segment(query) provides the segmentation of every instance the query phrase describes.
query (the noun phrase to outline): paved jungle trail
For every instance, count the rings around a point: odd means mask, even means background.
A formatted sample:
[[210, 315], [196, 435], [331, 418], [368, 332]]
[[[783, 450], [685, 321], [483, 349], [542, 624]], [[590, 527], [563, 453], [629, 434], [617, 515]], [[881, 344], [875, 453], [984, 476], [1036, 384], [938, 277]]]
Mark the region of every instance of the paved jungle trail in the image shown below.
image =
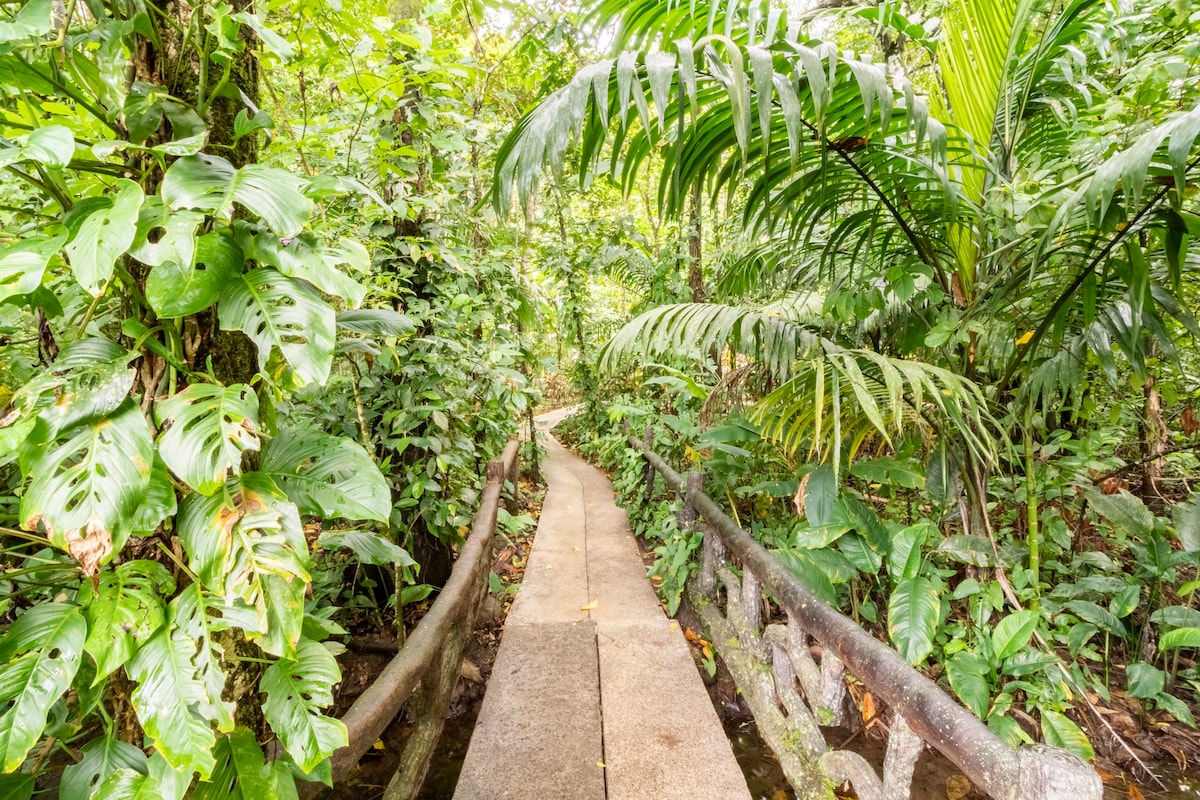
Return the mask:
[[[678, 626], [665, 616], [651, 587], [623, 511], [614, 504], [612, 486], [605, 476], [550, 439], [544, 468], [548, 490], [521, 589], [510, 610], [498, 655], [457, 787], [455, 800], [587, 800], [606, 798], [614, 800], [750, 800], [746, 784]], [[539, 427], [546, 431], [563, 413], [540, 416]]]

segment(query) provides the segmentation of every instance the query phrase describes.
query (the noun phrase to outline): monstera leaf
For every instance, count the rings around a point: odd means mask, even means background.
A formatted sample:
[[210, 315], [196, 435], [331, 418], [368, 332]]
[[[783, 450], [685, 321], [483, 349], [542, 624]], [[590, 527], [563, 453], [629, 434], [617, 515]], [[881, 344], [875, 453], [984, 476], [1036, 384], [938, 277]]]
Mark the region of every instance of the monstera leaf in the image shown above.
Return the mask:
[[34, 237], [22, 240], [8, 247], [0, 247], [0, 303], [14, 296], [25, 295], [35, 291], [41, 284], [46, 266], [55, 253], [59, 251], [66, 239], [66, 235], [62, 234], [53, 238], [43, 237]]
[[199, 783], [190, 796], [191, 800], [285, 800], [296, 797], [295, 780], [287, 763], [279, 760], [267, 761], [252, 731], [244, 727], [239, 727], [219, 741], [217, 749], [217, 766], [210, 778]]
[[206, 690], [209, 702], [205, 709], [205, 715], [215, 722], [219, 731], [228, 732], [234, 728], [234, 703], [222, 701], [226, 678], [221, 668], [221, 653], [213, 641], [213, 633], [230, 627], [228, 622], [212, 615], [208, 601], [199, 585], [193, 583], [185, 589], [171, 602], [170, 615], [172, 626], [172, 638], [189, 643], [195, 652], [193, 659], [198, 675]]
[[99, 296], [103, 287], [111, 276], [116, 259], [125, 253], [134, 242], [139, 212], [144, 200], [142, 189], [136, 182], [122, 179], [117, 181], [117, 193], [110, 201], [106, 199], [82, 221], [77, 232], [65, 249], [75, 278], [90, 295]]
[[139, 650], [127, 667], [128, 674], [137, 685], [132, 694], [132, 702], [145, 732], [164, 759], [177, 770], [197, 771], [203, 776], [209, 775], [216, 764], [211, 752], [216, 740], [212, 727], [203, 710], [211, 705], [211, 700], [193, 662], [195, 647], [191, 642], [172, 637], [167, 628], [160, 628]]
[[287, 276], [308, 281], [326, 293], [343, 298], [353, 307], [359, 306], [366, 295], [366, 287], [346, 275], [338, 269], [338, 256], [342, 251], [323, 248], [319, 239], [311, 233], [303, 233], [296, 237], [282, 238], [268, 231], [261, 231], [245, 223], [235, 223], [237, 231], [237, 240], [248, 258], [266, 266], [274, 267]]
[[144, 774], [147, 768], [147, 758], [140, 749], [108, 734], [87, 743], [81, 748], [82, 758], [76, 763], [66, 767], [63, 771], [58, 800], [90, 800], [94, 788], [118, 770], [127, 769]]
[[147, 761], [145, 771], [129, 767], [117, 769], [101, 782], [91, 795], [90, 800], [183, 800], [192, 780], [192, 772], [175, 770], [163, 757], [161, 753], [154, 753]]
[[264, 448], [260, 469], [271, 476], [303, 514], [373, 520], [386, 523], [391, 511], [391, 498], [387, 483], [379, 469], [362, 447], [350, 440], [313, 430], [293, 429], [282, 431]]
[[231, 211], [234, 202], [257, 215], [278, 235], [288, 237], [298, 235], [312, 212], [313, 204], [300, 190], [304, 182], [288, 172], [260, 164], [251, 164], [236, 170], [226, 159], [206, 154], [178, 158], [167, 171], [162, 184], [162, 197], [171, 208], [210, 211], [226, 217]]
[[332, 687], [342, 679], [336, 660], [323, 645], [306, 639], [296, 649], [295, 658], [277, 661], [265, 670], [260, 686], [268, 696], [263, 708], [265, 718], [299, 767], [309, 774], [335, 750], [347, 744], [347, 731], [341, 721], [324, 716], [320, 711], [333, 703]]
[[169, 572], [160, 564], [145, 559], [122, 563], [114, 570], [103, 573], [87, 604], [88, 636], [83, 649], [96, 661], [95, 685], [131, 658], [140, 643], [145, 642], [165, 622], [165, 611], [161, 597], [174, 591], [174, 583]]
[[258, 399], [251, 388], [243, 384], [223, 387], [206, 384], [195, 384], [158, 405], [156, 415], [159, 425], [170, 424], [159, 438], [159, 454], [174, 474], [202, 495], [211, 495], [224, 485], [228, 474], [239, 472], [243, 451], [258, 449]]
[[229, 481], [224, 490], [208, 498], [198, 494], [189, 495], [181, 504], [177, 522], [179, 536], [190, 557], [192, 567], [208, 589], [222, 597], [222, 614], [246, 630], [267, 652], [278, 655], [291, 653], [298, 641], [303, 619], [304, 593], [309, 579], [307, 546], [296, 508], [266, 474], [251, 472]]
[[28, 472], [32, 477], [20, 505], [22, 525], [31, 531], [43, 526], [54, 545], [69, 552], [81, 565], [87, 575], [95, 575], [100, 564], [122, 546], [130, 530], [130, 524], [147, 493], [153, 459], [153, 444], [145, 420], [134, 401], [126, 400], [113, 414], [72, 428], [59, 440], [41, 449], [33, 459]]
[[302, 381], [324, 383], [329, 374], [335, 342], [335, 315], [332, 308], [308, 288], [270, 268], [261, 268], [235, 278], [219, 300], [218, 315], [221, 327], [227, 330], [242, 330], [257, 344], [260, 369], [265, 366], [272, 350], [277, 349]]
[[47, 713], [70, 686], [81, 663], [87, 629], [80, 608], [62, 603], [44, 603], [32, 607], [18, 617], [0, 643], [0, 706], [0, 764], [4, 773], [18, 769], [45, 729]]
[[195, 314], [212, 306], [218, 299], [221, 293], [242, 270], [245, 256], [236, 244], [230, 231], [223, 229], [202, 235], [195, 240], [194, 263], [168, 260], [152, 269], [146, 281], [146, 298], [158, 316], [164, 318], [174, 318]]

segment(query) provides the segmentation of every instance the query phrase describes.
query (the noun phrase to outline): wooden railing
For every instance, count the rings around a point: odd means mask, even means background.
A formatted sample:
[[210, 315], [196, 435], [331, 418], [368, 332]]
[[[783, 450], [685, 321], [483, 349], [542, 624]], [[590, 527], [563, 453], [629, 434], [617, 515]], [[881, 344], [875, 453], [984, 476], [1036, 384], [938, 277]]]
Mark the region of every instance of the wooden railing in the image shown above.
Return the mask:
[[[688, 585], [688, 596], [709, 630], [712, 643], [733, 676], [765, 741], [775, 752], [791, 785], [802, 799], [832, 797], [828, 783], [850, 782], [860, 800], [900, 800], [908, 798], [916, 761], [925, 743], [937, 749], [980, 789], [997, 800], [1100, 800], [1104, 788], [1099, 775], [1078, 756], [1042, 744], [1014, 749], [889, 647], [810, 592], [790, 571], [740, 527], [702, 491], [702, 474], [694, 472], [682, 477], [651, 449], [653, 430], [648, 428], [643, 442], [630, 435], [627, 442], [646, 459], [646, 501], [652, 496], [655, 471], [683, 501], [680, 523], [694, 527], [703, 518], [703, 553], [698, 575]], [[848, 672], [891, 708], [890, 733], [882, 776], [859, 754], [829, 747], [820, 728], [846, 723], [844, 673]], [[786, 613], [787, 623], [762, 623], [764, 592]], [[812, 654], [810, 638], [821, 647], [819, 664]], [[730, 566], [731, 556], [740, 568], [740, 578]]]
[[[410, 632], [402, 648], [363, 694], [357, 699], [342, 719], [348, 730], [349, 745], [335, 752], [331, 760], [334, 785], [344, 780], [403, 708], [415, 725], [402, 751], [399, 766], [384, 793], [385, 800], [410, 800], [418, 794], [435, 747], [443, 729], [445, 716], [459, 673], [464, 647], [474, 628], [475, 616], [486, 589], [498, 511], [505, 485], [517, 486], [520, 442], [513, 440], [506, 446], [501, 457], [488, 464], [487, 481], [469, 534], [448, 580], [418, 625]], [[305, 784], [300, 795], [307, 799], [320, 796], [325, 788], [319, 784]]]

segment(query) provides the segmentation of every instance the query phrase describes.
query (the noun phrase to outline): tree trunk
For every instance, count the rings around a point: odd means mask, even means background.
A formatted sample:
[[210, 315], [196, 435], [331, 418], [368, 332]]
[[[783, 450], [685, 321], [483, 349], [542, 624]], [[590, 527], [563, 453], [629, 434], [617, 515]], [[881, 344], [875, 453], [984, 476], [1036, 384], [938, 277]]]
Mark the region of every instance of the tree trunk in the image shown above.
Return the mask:
[[[1165, 503], [1161, 485], [1164, 468], [1164, 457], [1167, 445], [1168, 433], [1162, 412], [1161, 398], [1157, 390], [1157, 379], [1152, 368], [1148, 370], [1143, 388], [1143, 413], [1141, 423], [1141, 454], [1144, 461], [1142, 465], [1142, 499], [1150, 509], [1156, 513], [1161, 513]], [[1157, 356], [1157, 348], [1151, 341], [1146, 351], [1149, 357]]]
[[704, 282], [702, 254], [702, 217], [701, 208], [702, 198], [700, 185], [696, 184], [693, 188], [690, 205], [690, 216], [688, 232], [688, 285], [690, 289], [692, 303], [702, 303], [706, 301], [706, 292]]

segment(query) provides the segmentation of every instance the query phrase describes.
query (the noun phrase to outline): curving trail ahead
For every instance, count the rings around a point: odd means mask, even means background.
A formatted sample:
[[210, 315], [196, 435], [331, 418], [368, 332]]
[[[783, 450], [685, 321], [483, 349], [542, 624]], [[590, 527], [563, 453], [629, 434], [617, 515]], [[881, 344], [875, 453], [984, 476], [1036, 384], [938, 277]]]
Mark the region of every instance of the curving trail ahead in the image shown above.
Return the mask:
[[[548, 490], [521, 589], [507, 617], [503, 638], [454, 798], [465, 800], [750, 800], [749, 791], [677, 624], [665, 616], [645, 575], [645, 570], [623, 511], [615, 506], [609, 480], [549, 437], [544, 469]], [[566, 414], [560, 411], [538, 417], [539, 429], [547, 430]]]

